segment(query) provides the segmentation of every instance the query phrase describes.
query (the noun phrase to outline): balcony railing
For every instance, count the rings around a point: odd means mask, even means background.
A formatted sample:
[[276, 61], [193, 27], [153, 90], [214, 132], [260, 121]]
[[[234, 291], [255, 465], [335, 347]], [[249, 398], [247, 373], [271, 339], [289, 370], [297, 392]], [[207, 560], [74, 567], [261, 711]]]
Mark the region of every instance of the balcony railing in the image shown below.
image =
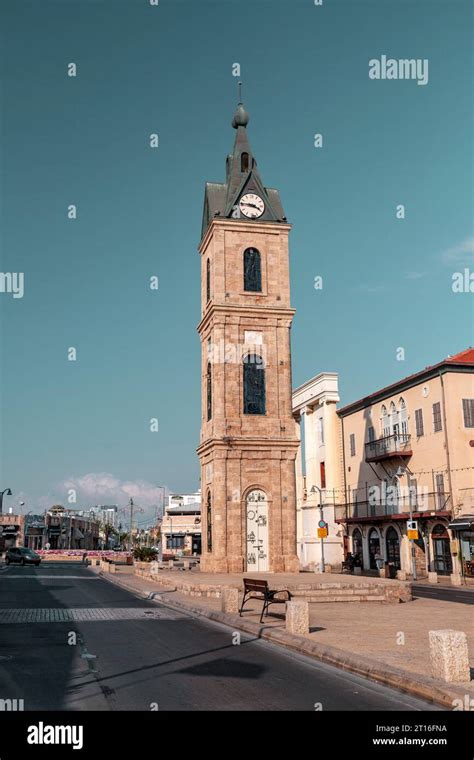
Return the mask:
[[438, 492], [419, 495], [416, 499], [413, 495], [401, 496], [397, 499], [391, 498], [374, 504], [369, 501], [354, 502], [335, 506], [335, 519], [339, 521], [371, 519], [392, 517], [396, 515], [410, 515], [410, 510], [415, 513], [451, 511], [450, 494]]
[[402, 433], [396, 433], [369, 442], [365, 444], [365, 458], [367, 462], [373, 461], [377, 461], [391, 457], [399, 456], [403, 456], [407, 457], [412, 455], [411, 444], [411, 435]]

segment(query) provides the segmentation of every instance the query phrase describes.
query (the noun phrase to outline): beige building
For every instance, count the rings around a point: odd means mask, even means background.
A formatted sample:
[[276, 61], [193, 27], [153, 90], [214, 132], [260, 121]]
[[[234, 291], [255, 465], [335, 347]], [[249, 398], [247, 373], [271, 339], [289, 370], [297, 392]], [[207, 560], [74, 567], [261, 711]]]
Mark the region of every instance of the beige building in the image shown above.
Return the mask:
[[[474, 546], [474, 349], [468, 349], [337, 410], [337, 376], [330, 373], [320, 374], [293, 393], [293, 406], [296, 420], [304, 419], [298, 469], [298, 541], [301, 565], [310, 569], [319, 559], [315, 520], [304, 522], [305, 511], [314, 511], [314, 500], [319, 494], [311, 494], [312, 485], [321, 486], [325, 477], [325, 519], [329, 521], [328, 553], [341, 561], [348, 551], [359, 555], [364, 570], [376, 570], [387, 563], [393, 574], [398, 568], [411, 574], [415, 563], [417, 577], [426, 576], [428, 571], [446, 575], [456, 571], [472, 577]], [[407, 535], [407, 520], [415, 520], [419, 539], [410, 542]], [[328, 429], [333, 449], [328, 450]]]
[[[473, 462], [474, 430], [474, 349], [468, 349], [340, 409], [338, 415], [341, 421], [343, 445], [343, 473], [344, 503], [336, 508], [336, 517], [345, 528], [351, 551], [361, 554], [364, 568], [375, 569], [377, 553], [394, 567], [412, 572], [411, 548], [413, 544], [418, 577], [434, 570], [442, 575], [460, 571], [472, 575], [472, 549], [474, 536], [469, 525], [467, 530], [457, 530], [470, 514], [474, 522], [474, 471]], [[419, 539], [412, 544], [407, 538], [407, 521], [411, 517], [418, 522]]]
[[296, 553], [296, 506], [295, 461], [298, 445], [291, 405], [291, 371], [290, 330], [294, 312], [290, 303], [288, 237], [291, 228], [284, 215], [278, 192], [263, 185], [247, 136], [248, 115], [240, 103], [232, 121], [236, 134], [233, 152], [227, 159], [225, 184], [208, 183], [206, 187], [201, 245], [202, 313], [198, 328], [202, 349], [202, 406], [201, 437], [198, 452], [201, 468], [203, 539], [201, 566], [204, 571], [227, 572], [296, 571], [299, 565]]

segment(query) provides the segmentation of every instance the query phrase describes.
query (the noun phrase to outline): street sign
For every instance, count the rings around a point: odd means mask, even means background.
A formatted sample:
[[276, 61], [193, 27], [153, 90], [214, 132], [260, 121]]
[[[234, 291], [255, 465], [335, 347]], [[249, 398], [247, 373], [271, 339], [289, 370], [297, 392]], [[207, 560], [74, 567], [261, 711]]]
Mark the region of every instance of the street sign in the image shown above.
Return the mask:
[[322, 539], [327, 537], [328, 533], [327, 527], [323, 528], [318, 527], [318, 538]]
[[419, 537], [418, 530], [412, 530], [408, 529], [407, 532], [407, 536], [409, 540], [418, 540]]
[[318, 527], [322, 529], [325, 528], [327, 528], [327, 524], [324, 520], [320, 520], [318, 523]]

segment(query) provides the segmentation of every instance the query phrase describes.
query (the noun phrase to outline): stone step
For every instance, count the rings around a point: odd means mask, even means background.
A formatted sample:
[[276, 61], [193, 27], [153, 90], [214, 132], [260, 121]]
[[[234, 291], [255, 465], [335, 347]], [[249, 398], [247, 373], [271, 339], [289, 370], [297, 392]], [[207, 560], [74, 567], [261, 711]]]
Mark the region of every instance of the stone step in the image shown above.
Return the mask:
[[354, 596], [358, 596], [385, 597], [384, 589], [376, 588], [362, 589], [349, 588], [345, 589], [315, 589], [302, 591], [298, 590], [292, 592], [292, 596], [296, 598], [304, 598], [316, 596], [320, 597], [333, 596], [349, 597]]
[[364, 602], [374, 602], [381, 603], [385, 602], [385, 597], [381, 595], [365, 595], [343, 596], [336, 595], [332, 596], [324, 597], [319, 596], [309, 597], [305, 597], [305, 601], [312, 603], [328, 603], [339, 602], [343, 603]]

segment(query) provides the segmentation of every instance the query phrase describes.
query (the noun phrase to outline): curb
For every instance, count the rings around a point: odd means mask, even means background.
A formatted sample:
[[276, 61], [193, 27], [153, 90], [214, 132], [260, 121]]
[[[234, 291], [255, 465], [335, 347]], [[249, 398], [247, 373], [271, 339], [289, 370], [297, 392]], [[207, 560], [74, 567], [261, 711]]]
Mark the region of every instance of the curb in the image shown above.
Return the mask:
[[251, 634], [260, 639], [265, 639], [291, 650], [375, 682], [438, 705], [446, 709], [453, 710], [453, 700], [465, 698], [465, 688], [454, 686], [449, 689], [443, 689], [439, 682], [431, 677], [418, 675], [415, 680], [408, 671], [388, 665], [374, 665], [374, 661], [366, 657], [355, 655], [339, 648], [310, 641], [306, 637], [271, 628], [267, 629], [265, 625], [246, 620], [237, 615], [233, 615], [215, 610], [210, 610], [177, 600], [170, 601], [166, 598], [162, 598], [163, 594], [176, 591], [176, 587], [164, 587], [156, 592], [141, 591], [132, 585], [119, 581], [116, 576], [100, 573], [101, 577], [126, 589], [136, 595], [145, 599], [162, 603], [172, 608], [193, 614]]

